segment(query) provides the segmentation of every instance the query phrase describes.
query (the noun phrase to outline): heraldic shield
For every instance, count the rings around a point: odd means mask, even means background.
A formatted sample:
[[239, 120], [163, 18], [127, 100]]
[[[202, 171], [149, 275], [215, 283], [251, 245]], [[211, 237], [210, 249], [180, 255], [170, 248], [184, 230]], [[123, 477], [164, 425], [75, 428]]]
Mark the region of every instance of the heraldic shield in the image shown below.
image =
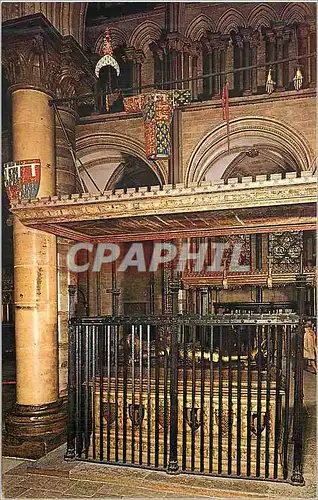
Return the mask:
[[30, 160], [21, 160], [14, 162], [9, 162], [4, 164], [4, 183], [8, 197], [10, 202], [20, 199], [31, 199], [36, 197], [39, 191], [41, 172], [41, 163], [39, 159], [32, 159]]
[[198, 430], [201, 424], [200, 420], [201, 418], [201, 409], [199, 408], [193, 407], [195, 408], [189, 407], [185, 407], [186, 413], [186, 420], [188, 424], [192, 430], [194, 432]]
[[131, 404], [133, 403], [129, 404], [129, 416], [134, 426], [140, 426], [144, 417], [144, 405], [136, 404]]
[[115, 421], [116, 415], [116, 403], [110, 402], [105, 402], [107, 403], [103, 403], [103, 414], [106, 421], [108, 425], [109, 426], [113, 425]]

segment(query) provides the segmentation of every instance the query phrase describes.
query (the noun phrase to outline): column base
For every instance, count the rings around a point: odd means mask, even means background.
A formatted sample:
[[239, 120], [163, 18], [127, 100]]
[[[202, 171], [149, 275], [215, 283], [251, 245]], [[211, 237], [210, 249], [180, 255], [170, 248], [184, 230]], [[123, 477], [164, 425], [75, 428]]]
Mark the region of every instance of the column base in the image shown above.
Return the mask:
[[66, 429], [67, 417], [66, 406], [61, 399], [57, 401], [49, 404], [33, 406], [16, 404], [12, 411], [8, 415], [6, 419], [4, 433], [3, 431], [2, 452], [3, 456], [11, 456], [23, 458], [38, 459], [65, 442], [66, 442]]

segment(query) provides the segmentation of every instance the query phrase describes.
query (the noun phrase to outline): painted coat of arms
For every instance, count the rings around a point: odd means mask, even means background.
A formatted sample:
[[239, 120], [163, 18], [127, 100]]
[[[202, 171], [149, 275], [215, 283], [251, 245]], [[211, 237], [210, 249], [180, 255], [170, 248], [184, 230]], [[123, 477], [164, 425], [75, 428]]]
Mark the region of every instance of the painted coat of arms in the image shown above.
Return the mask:
[[13, 162], [4, 163], [4, 183], [8, 197], [10, 202], [14, 200], [23, 199], [31, 199], [36, 197], [39, 191], [41, 171], [41, 163], [39, 159], [33, 159], [29, 160], [21, 160]]

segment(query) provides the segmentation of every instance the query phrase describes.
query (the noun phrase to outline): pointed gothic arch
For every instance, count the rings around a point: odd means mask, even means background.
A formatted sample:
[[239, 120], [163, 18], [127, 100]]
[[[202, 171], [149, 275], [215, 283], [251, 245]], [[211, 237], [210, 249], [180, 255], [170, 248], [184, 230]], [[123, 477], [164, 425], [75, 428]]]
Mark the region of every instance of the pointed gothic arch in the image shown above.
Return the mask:
[[298, 23], [306, 21], [308, 18], [315, 19], [315, 15], [314, 11], [312, 7], [309, 3], [305, 2], [296, 2], [294, 3], [289, 3], [284, 6], [281, 12], [280, 16], [280, 20], [287, 22], [289, 24]]
[[187, 27], [185, 31], [185, 36], [190, 39], [194, 41], [198, 41], [209, 32], [216, 32], [216, 27], [214, 21], [209, 17], [203, 14], [200, 14], [191, 21]]
[[145, 46], [150, 44], [151, 42], [159, 39], [161, 35], [162, 31], [160, 25], [153, 21], [149, 20], [150, 21], [145, 21], [140, 24], [135, 28], [130, 37], [129, 42], [129, 46], [134, 48], [138, 50], [143, 50]]
[[272, 21], [278, 21], [278, 16], [277, 12], [272, 6], [268, 4], [263, 3], [254, 7], [248, 17], [247, 22], [247, 26], [252, 26], [255, 30], [259, 30], [262, 27], [269, 27]]
[[246, 24], [245, 20], [242, 14], [238, 10], [231, 8], [225, 12], [219, 19], [217, 23], [216, 31], [224, 34], [228, 34], [232, 31], [237, 31], [239, 27], [245, 26]]

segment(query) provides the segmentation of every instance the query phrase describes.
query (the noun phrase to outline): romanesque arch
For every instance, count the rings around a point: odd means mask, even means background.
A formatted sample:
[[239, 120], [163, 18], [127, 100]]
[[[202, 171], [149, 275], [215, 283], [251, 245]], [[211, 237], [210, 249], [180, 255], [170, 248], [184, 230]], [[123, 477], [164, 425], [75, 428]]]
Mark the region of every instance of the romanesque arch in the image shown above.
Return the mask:
[[[159, 161], [154, 161], [147, 159], [143, 148], [137, 140], [123, 135], [106, 133], [90, 133], [77, 140], [77, 155], [83, 165], [90, 173], [99, 186], [101, 190], [110, 185], [110, 180], [119, 178], [120, 170], [128, 158], [131, 161], [134, 157], [137, 163], [149, 168], [157, 178], [160, 185], [167, 183], [168, 179], [168, 175], [165, 167], [163, 163]], [[85, 178], [85, 171], [82, 176]]]
[[290, 170], [298, 172], [304, 170], [311, 170], [313, 163], [313, 154], [309, 145], [304, 137], [285, 123], [270, 118], [256, 117], [243, 117], [230, 122], [230, 153], [227, 149], [226, 125], [222, 125], [207, 134], [193, 150], [186, 170], [185, 183], [195, 182], [200, 183], [205, 177], [208, 171], [212, 169], [218, 172], [215, 178], [221, 178], [225, 169], [241, 153], [253, 149], [273, 155], [278, 159], [283, 159], [289, 166]]

